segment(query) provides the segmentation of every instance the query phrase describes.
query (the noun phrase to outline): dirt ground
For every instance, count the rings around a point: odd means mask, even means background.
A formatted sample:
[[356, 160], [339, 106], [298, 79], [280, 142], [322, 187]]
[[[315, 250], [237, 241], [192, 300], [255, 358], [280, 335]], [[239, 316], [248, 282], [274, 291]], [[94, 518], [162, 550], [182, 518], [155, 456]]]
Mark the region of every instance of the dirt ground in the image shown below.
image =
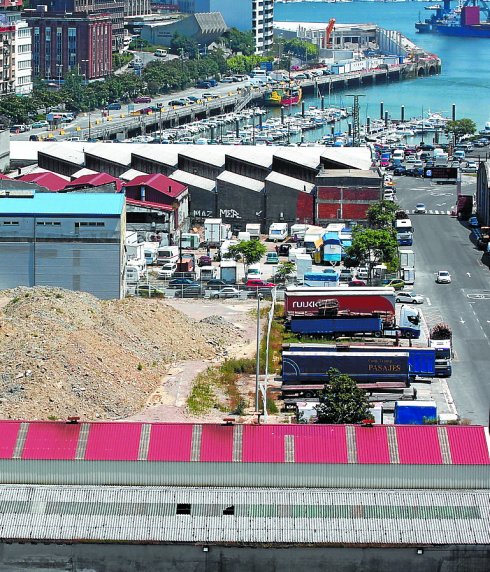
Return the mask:
[[[249, 301], [174, 300], [167, 300], [167, 303], [187, 316], [198, 321], [208, 318], [219, 316], [225, 321], [232, 325], [240, 332], [241, 336], [230, 340], [221, 357], [211, 359], [182, 361], [173, 365], [162, 379], [160, 385], [149, 397], [144, 408], [138, 413], [130, 417], [129, 420], [136, 421], [163, 422], [219, 422], [223, 420], [224, 414], [218, 410], [214, 410], [201, 417], [190, 416], [186, 410], [186, 400], [191, 390], [195, 377], [211, 365], [219, 363], [224, 357], [237, 358], [249, 358], [254, 355], [256, 346], [256, 320], [251, 311], [256, 308], [256, 303]], [[241, 394], [248, 395], [255, 390], [255, 379], [251, 376], [245, 376], [238, 381]]]

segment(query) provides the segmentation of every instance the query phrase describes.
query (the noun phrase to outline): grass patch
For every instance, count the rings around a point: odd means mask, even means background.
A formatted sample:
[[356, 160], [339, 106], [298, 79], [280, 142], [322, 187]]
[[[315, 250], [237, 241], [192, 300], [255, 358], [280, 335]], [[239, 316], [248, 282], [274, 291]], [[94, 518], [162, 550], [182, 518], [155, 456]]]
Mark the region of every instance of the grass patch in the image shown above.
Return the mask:
[[187, 400], [187, 406], [190, 413], [194, 415], [202, 415], [214, 408], [224, 412], [230, 412], [241, 415], [248, 405], [238, 390], [237, 381], [240, 375], [255, 373], [255, 359], [227, 359], [220, 367], [211, 367], [197, 376], [190, 394]]

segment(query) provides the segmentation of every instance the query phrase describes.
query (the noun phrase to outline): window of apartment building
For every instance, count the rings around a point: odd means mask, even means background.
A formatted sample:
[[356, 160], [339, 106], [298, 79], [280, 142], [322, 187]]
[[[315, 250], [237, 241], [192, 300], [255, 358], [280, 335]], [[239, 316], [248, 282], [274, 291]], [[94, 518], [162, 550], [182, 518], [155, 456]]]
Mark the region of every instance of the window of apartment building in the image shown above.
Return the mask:
[[45, 62], [46, 76], [49, 78], [51, 67], [51, 29], [50, 27], [46, 27], [45, 32]]
[[30, 28], [23, 28], [18, 31], [18, 37], [21, 38], [28, 38], [31, 36], [31, 32]]
[[17, 52], [18, 54], [31, 52], [31, 44], [19, 44], [18, 47]]
[[70, 68], [76, 67], [77, 62], [77, 32], [76, 28], [68, 28], [68, 64]]
[[63, 31], [61, 27], [57, 27], [56, 38], [56, 61], [58, 65], [61, 65], [62, 63], [63, 48], [62, 41], [62, 33]]
[[29, 60], [24, 60], [22, 61], [18, 61], [17, 64], [19, 70], [30, 69], [31, 67], [31, 61]]

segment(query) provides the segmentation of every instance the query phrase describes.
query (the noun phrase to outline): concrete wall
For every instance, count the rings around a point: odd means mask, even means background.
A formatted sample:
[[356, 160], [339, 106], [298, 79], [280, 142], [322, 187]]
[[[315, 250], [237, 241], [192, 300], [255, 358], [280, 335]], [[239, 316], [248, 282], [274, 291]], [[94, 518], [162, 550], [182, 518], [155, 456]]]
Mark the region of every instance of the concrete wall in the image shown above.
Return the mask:
[[0, 131], [0, 171], [8, 170], [10, 163], [10, 135], [8, 130], [3, 130], [5, 131]]
[[184, 570], [195, 572], [248, 572], [308, 570], [312, 572], [330, 570], [337, 572], [392, 572], [396, 570], [415, 570], [419, 572], [433, 572], [438, 569], [447, 572], [487, 572], [490, 559], [490, 546], [440, 546], [423, 548], [423, 554], [418, 554], [415, 547], [403, 548], [303, 547], [240, 547], [208, 546], [208, 552], [203, 551], [203, 546], [189, 545], [154, 545], [78, 544], [67, 545], [59, 544], [13, 543], [0, 545], [0, 570], [11, 572], [49, 570], [59, 572], [70, 570], [74, 572], [90, 571], [105, 572], [137, 572], [152, 570], [163, 572], [180, 572]]

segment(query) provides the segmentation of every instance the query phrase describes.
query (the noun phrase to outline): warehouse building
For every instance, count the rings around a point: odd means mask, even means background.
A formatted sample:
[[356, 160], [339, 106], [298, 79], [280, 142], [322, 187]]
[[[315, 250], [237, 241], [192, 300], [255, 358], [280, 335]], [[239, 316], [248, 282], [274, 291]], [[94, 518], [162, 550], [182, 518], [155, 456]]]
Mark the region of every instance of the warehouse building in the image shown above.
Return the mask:
[[488, 429], [476, 426], [233, 425], [108, 422], [91, 423], [74, 420], [67, 422], [0, 421], [1, 446], [0, 525], [5, 541], [0, 552], [0, 566], [28, 570], [47, 562], [63, 569], [145, 570], [160, 569], [163, 561], [167, 571], [186, 569], [230, 572], [268, 569], [359, 570], [366, 572], [392, 572], [394, 562], [402, 569], [487, 572], [490, 549], [490, 465]]
[[265, 208], [265, 183], [227, 171], [223, 171], [217, 178], [217, 216], [222, 219], [225, 224], [231, 224], [233, 232], [244, 231], [247, 223], [263, 223]]
[[315, 185], [280, 173], [272, 172], [265, 178], [265, 197], [266, 204], [265, 211], [265, 227], [264, 232], [273, 222], [286, 222], [290, 226], [297, 223], [313, 224], [315, 215], [314, 208], [314, 193]]
[[171, 179], [185, 185], [188, 189], [190, 199], [189, 202], [189, 215], [192, 221], [203, 222], [207, 218], [215, 218], [217, 211], [217, 193], [216, 182], [212, 180], [180, 170], [176, 170], [171, 175]]
[[29, 190], [21, 191], [0, 191], [0, 289], [13, 288], [19, 286], [51, 286], [92, 293], [103, 300], [123, 297], [125, 203], [123, 195], [90, 193], [42, 193]]
[[161, 146], [163, 145], [146, 145], [144, 149], [140, 152], [132, 152], [132, 159], [131, 163], [133, 168], [148, 174], [159, 173], [170, 176], [172, 172], [178, 169], [179, 151], [179, 146], [175, 145]]

